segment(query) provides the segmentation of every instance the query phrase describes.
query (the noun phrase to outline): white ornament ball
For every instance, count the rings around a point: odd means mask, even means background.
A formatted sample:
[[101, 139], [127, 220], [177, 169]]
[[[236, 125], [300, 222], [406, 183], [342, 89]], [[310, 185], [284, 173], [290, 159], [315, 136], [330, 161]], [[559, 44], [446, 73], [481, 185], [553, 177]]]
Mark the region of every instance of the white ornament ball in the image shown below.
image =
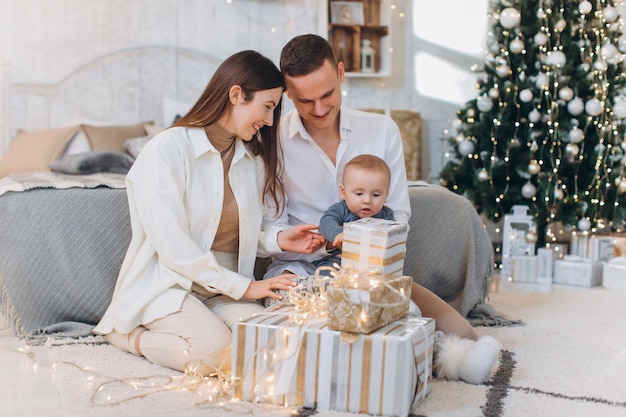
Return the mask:
[[571, 100], [574, 96], [574, 92], [572, 88], [568, 87], [564, 87], [560, 89], [558, 94], [560, 99], [561, 99], [567, 102]]
[[488, 95], [491, 99], [495, 99], [499, 98], [500, 94], [499, 88], [493, 87], [488, 91]]
[[581, 14], [585, 15], [591, 12], [592, 10], [592, 5], [590, 1], [585, 0], [580, 3], [579, 4], [578, 9]]
[[579, 230], [583, 231], [587, 231], [590, 230], [591, 226], [591, 223], [589, 219], [585, 218], [580, 218], [577, 224]]
[[618, 12], [616, 8], [611, 6], [610, 6], [603, 8], [602, 15], [607, 22], [611, 23], [616, 21], [618, 17]]
[[600, 100], [596, 98], [592, 98], [585, 103], [585, 110], [589, 115], [593, 116], [597, 116], [601, 114], [603, 110], [603, 104]]
[[618, 47], [619, 51], [624, 52], [626, 52], [626, 39], [624, 38], [620, 38], [618, 42]]
[[520, 100], [525, 103], [531, 102], [533, 98], [533, 94], [531, 90], [527, 88], [520, 91], [519, 96]]
[[477, 108], [482, 112], [489, 112], [493, 107], [493, 102], [491, 98], [490, 99], [487, 95], [483, 95], [477, 99]]
[[470, 154], [474, 151], [475, 147], [473, 142], [470, 140], [465, 140], [458, 145], [458, 150], [461, 155], [466, 156]]
[[539, 163], [535, 160], [532, 160], [529, 164], [528, 168], [528, 172], [532, 175], [536, 175], [537, 174], [541, 171], [541, 167]]
[[537, 123], [541, 118], [541, 114], [536, 108], [530, 111], [528, 115], [528, 118], [530, 122]]
[[522, 186], [521, 190], [522, 196], [528, 199], [529, 199], [535, 196], [536, 192], [536, 188], [532, 183], [528, 182]]
[[625, 193], [626, 191], [626, 180], [623, 180], [623, 179], [619, 182], [618, 187], [618, 189], [620, 193]]
[[601, 47], [601, 55], [607, 62], [614, 63], [616, 62], [618, 57], [619, 57], [619, 52], [616, 46], [610, 43], [607, 43]]
[[547, 64], [555, 67], [560, 68], [564, 66], [566, 62], [566, 54], [559, 50], [555, 51], [553, 51], [548, 54], [546, 61]]
[[578, 97], [576, 97], [569, 101], [567, 105], [567, 109], [570, 114], [574, 116], [577, 116], [582, 114], [585, 108], [585, 107], [584, 103], [582, 99]]
[[579, 149], [578, 145], [570, 143], [568, 143], [565, 148], [565, 151], [568, 156], [573, 157], [579, 154]]
[[574, 127], [569, 131], [568, 135], [569, 141], [573, 143], [579, 143], [583, 141], [584, 139], [584, 133], [581, 129], [577, 127]]
[[554, 198], [557, 200], [562, 200], [564, 195], [562, 189], [557, 187], [554, 191]]
[[544, 73], [538, 73], [536, 77], [535, 84], [537, 88], [543, 89], [547, 89], [549, 86], [550, 79], [548, 75]]
[[511, 53], [517, 54], [521, 53], [524, 49], [524, 43], [522, 40], [518, 39], [513, 39], [509, 44], [509, 49]]
[[626, 100], [622, 99], [618, 100], [617, 99], [613, 107], [613, 112], [616, 117], [620, 119], [622, 119], [626, 118]]
[[486, 169], [482, 168], [478, 173], [477, 176], [480, 181], [483, 182], [487, 180], [488, 180], [488, 173]]
[[534, 41], [537, 45], [542, 46], [546, 44], [548, 40], [548, 38], [546, 34], [542, 32], [538, 32], [533, 38]]
[[504, 9], [500, 12], [499, 21], [502, 26], [508, 29], [510, 29], [518, 26], [520, 22], [521, 18], [520, 12], [517, 9], [510, 7]]
[[565, 19], [561, 18], [556, 22], [554, 26], [555, 30], [560, 32], [564, 31], [567, 26]]
[[604, 72], [608, 69], [608, 65], [606, 61], [604, 60], [599, 60], [594, 63], [594, 69], [600, 72]]
[[511, 70], [509, 66], [505, 64], [503, 65], [499, 65], [496, 69], [496, 74], [501, 78], [505, 78], [509, 76], [511, 72]]

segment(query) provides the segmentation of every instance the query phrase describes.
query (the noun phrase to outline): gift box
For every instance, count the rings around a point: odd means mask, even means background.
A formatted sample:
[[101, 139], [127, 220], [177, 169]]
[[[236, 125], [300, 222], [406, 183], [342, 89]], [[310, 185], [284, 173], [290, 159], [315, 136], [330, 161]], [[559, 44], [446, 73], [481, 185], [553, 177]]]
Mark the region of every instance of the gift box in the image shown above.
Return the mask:
[[555, 261], [562, 258], [561, 247], [546, 247], [537, 249], [537, 283], [552, 283], [554, 274], [554, 267]]
[[626, 289], [626, 257], [621, 256], [619, 257], [615, 257], [604, 263], [602, 277], [602, 284], [604, 287], [616, 289]]
[[578, 256], [570, 255], [566, 255], [563, 259], [555, 261], [555, 266], [553, 283], [578, 286], [589, 287], [597, 286], [602, 284], [602, 275], [603, 263], [589, 260]]
[[572, 245], [571, 254], [577, 256], [595, 261], [606, 261], [614, 256], [616, 238], [612, 236], [600, 235], [591, 235], [587, 232], [579, 233], [574, 232], [572, 235]]
[[384, 275], [402, 275], [403, 268], [406, 251], [406, 244], [408, 229], [407, 224], [383, 219], [369, 218], [363, 218], [355, 221], [344, 223], [341, 266], [343, 267], [351, 265], [358, 271], [362, 271], [368, 268], [379, 268]]
[[513, 282], [520, 282], [533, 283], [537, 281], [538, 257], [534, 255], [526, 256], [518, 256], [512, 256], [512, 263], [511, 276]]
[[334, 330], [367, 334], [403, 317], [408, 314], [412, 282], [412, 277], [407, 276], [385, 275], [377, 273], [351, 273], [349, 266], [334, 278], [331, 285], [327, 287], [326, 291], [328, 307], [329, 327]]
[[302, 317], [294, 306], [283, 304], [243, 320], [233, 326], [232, 391], [234, 399], [315, 408], [319, 411], [332, 410], [381, 415], [406, 416], [430, 390], [429, 383], [431, 373], [435, 323], [433, 319], [408, 317], [394, 322], [368, 335], [338, 332], [330, 329], [326, 317]]

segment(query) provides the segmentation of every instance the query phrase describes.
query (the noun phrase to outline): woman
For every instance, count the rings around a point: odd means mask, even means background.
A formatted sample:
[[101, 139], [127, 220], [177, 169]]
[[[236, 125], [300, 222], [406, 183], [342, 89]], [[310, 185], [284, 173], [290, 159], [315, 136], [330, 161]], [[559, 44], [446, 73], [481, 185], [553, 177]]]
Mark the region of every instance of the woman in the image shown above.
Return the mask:
[[282, 230], [262, 225], [262, 218], [268, 206], [280, 211], [284, 195], [279, 177], [280, 149], [277, 134], [284, 83], [282, 76], [271, 60], [253, 51], [242, 51], [231, 56], [219, 66], [201, 96], [189, 112], [172, 126], [152, 139], [144, 148], [129, 172], [126, 181], [132, 231], [132, 239], [120, 272], [110, 306], [95, 330], [113, 345], [166, 367], [206, 375], [219, 371], [228, 372], [230, 368], [231, 325], [242, 318], [264, 309], [256, 300], [268, 297], [280, 297], [272, 290], [292, 288], [294, 275], [285, 274], [262, 281], [251, 279], [257, 252], [262, 256], [286, 250], [307, 253], [315, 251], [323, 242], [323, 238], [313, 231], [317, 225], [305, 225]]

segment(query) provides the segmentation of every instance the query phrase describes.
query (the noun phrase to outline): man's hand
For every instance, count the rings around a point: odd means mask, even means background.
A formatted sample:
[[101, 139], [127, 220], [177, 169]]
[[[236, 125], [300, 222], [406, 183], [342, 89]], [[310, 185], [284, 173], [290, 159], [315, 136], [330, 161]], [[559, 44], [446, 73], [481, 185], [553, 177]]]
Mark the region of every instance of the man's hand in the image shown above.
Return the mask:
[[313, 253], [323, 245], [325, 244], [325, 238], [321, 234], [317, 232], [317, 225], [307, 224], [303, 224], [301, 225], [293, 226], [278, 233], [277, 239], [279, 246], [282, 250], [301, 253]]

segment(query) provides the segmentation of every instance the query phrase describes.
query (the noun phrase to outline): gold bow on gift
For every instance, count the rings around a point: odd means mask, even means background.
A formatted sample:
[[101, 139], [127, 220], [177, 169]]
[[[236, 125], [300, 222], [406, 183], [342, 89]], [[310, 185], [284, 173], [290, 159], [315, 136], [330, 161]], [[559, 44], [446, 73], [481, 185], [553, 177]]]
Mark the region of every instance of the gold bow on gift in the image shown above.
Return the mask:
[[[331, 273], [334, 277], [325, 292], [328, 307], [329, 327], [334, 330], [356, 333], [368, 334], [388, 324], [404, 317], [408, 314], [411, 291], [412, 278], [408, 276], [384, 275], [378, 268], [371, 268], [359, 273], [349, 265], [341, 269], [334, 269]], [[319, 274], [321, 267], [316, 273], [316, 278]]]

